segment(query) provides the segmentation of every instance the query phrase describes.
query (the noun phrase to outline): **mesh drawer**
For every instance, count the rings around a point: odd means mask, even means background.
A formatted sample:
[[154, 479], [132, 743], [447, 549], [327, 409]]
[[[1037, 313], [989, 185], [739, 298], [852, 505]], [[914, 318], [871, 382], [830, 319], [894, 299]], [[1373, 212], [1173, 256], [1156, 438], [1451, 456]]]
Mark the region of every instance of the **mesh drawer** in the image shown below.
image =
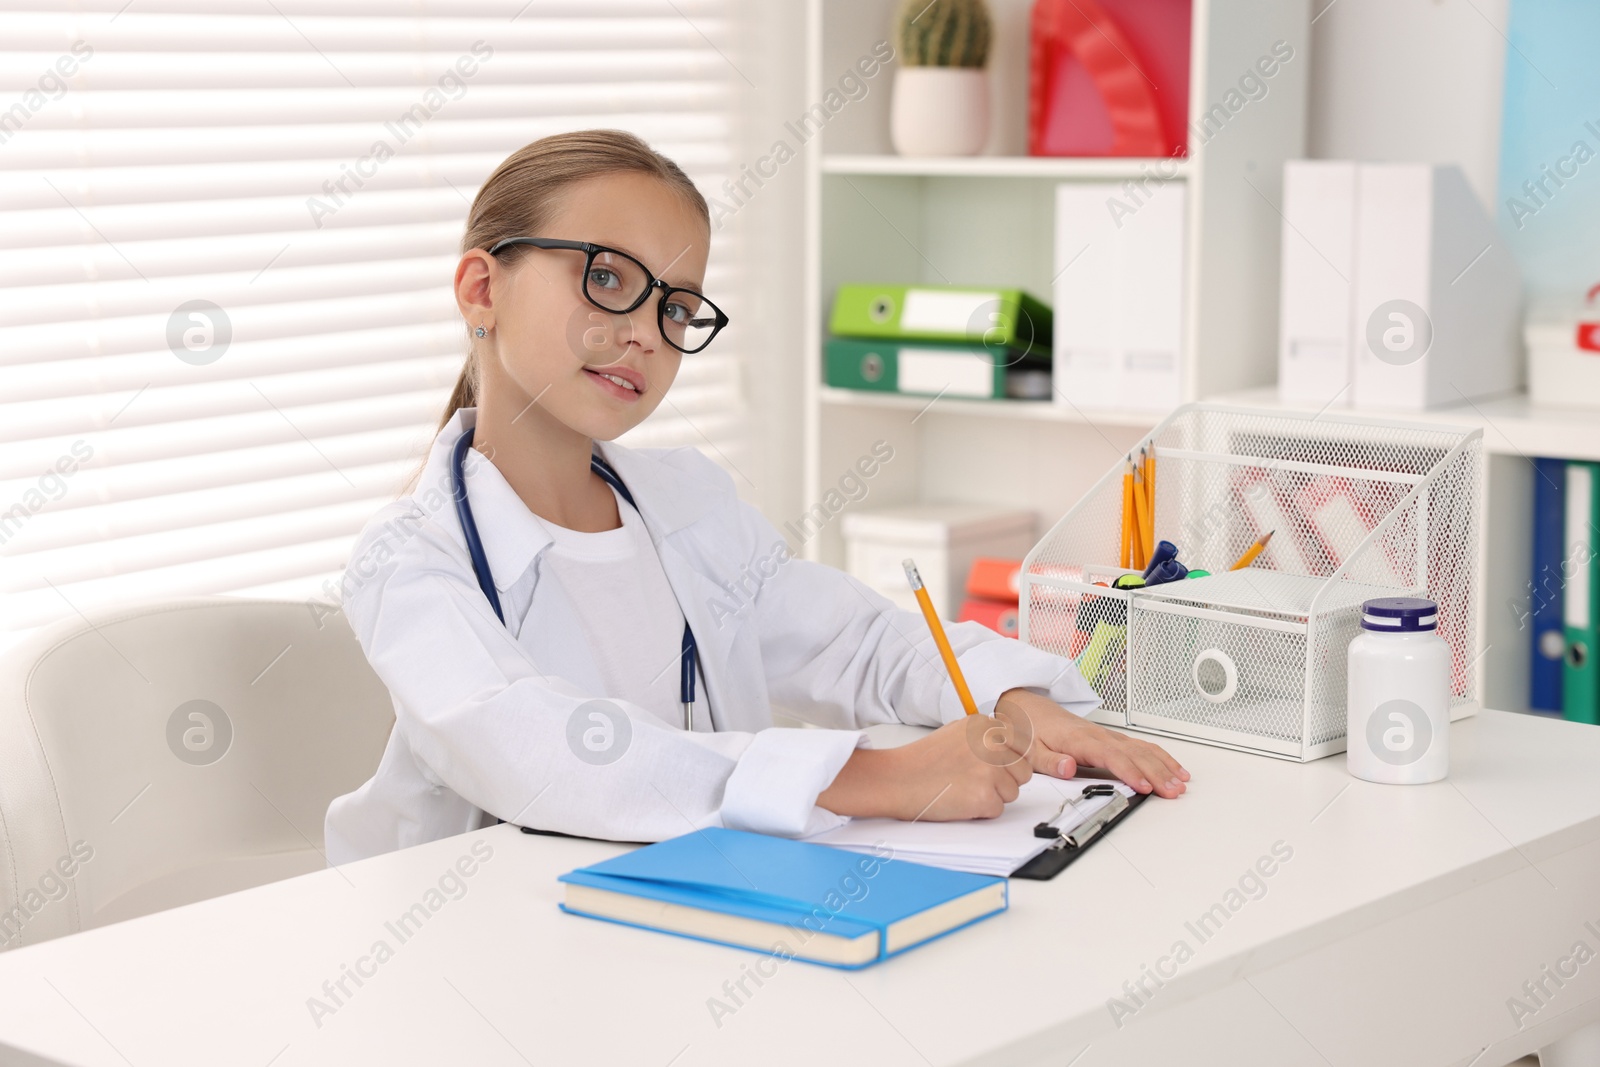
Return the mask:
[[1029, 587], [1029, 627], [1025, 640], [1036, 646], [1073, 660], [1080, 673], [1103, 701], [1096, 718], [1125, 724], [1127, 647], [1126, 642], [1128, 594], [1108, 588], [1108, 583], [1121, 573], [1120, 569], [1088, 568], [1074, 571], [1077, 580], [1058, 577]]
[[1133, 601], [1133, 671], [1128, 709], [1128, 723], [1170, 728], [1183, 724], [1218, 731], [1298, 743], [1302, 730], [1306, 685], [1305, 665], [1306, 633], [1271, 627], [1247, 615], [1228, 620], [1177, 613], [1167, 606]]

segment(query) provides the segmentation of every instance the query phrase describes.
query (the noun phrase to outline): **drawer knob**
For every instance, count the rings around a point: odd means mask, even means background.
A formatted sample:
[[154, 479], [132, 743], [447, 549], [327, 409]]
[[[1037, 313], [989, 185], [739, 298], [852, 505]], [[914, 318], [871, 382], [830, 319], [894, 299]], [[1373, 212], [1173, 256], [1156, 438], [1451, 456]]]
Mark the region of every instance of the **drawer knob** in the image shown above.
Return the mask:
[[1238, 685], [1238, 674], [1235, 662], [1228, 654], [1217, 648], [1210, 648], [1199, 653], [1194, 659], [1191, 673], [1194, 686], [1199, 695], [1208, 701], [1219, 704], [1228, 701], [1236, 694]]

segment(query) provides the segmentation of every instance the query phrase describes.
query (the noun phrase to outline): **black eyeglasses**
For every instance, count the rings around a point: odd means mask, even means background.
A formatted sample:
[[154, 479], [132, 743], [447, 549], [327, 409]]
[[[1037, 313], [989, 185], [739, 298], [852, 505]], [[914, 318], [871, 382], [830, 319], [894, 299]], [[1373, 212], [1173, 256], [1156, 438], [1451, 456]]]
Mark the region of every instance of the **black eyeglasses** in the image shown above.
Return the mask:
[[493, 256], [509, 246], [528, 245], [542, 249], [576, 250], [586, 254], [583, 276], [583, 293], [588, 302], [605, 311], [620, 314], [631, 312], [641, 306], [657, 287], [662, 291], [657, 310], [658, 327], [664, 340], [683, 353], [702, 351], [730, 320], [716, 305], [694, 290], [671, 286], [653, 276], [645, 266], [632, 256], [617, 250], [587, 242], [527, 237], [514, 237], [498, 241], [486, 251]]

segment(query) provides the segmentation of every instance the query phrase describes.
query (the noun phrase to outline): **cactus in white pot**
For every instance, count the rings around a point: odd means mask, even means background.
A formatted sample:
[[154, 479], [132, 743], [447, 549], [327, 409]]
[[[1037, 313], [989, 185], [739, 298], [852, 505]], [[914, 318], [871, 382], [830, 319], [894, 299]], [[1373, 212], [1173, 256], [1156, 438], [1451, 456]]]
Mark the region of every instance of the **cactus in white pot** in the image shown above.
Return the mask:
[[989, 87], [986, 67], [993, 27], [985, 0], [902, 0], [895, 25], [900, 64], [896, 71], [891, 106], [891, 138], [897, 153], [912, 156], [975, 155], [982, 151], [989, 137]]

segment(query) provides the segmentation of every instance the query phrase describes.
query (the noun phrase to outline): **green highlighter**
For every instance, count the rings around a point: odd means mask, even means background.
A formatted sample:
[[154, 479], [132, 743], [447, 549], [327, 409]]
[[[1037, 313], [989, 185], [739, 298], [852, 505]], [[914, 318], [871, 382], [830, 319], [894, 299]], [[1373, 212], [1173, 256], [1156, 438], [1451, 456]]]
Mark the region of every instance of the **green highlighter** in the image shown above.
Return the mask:
[[950, 342], [976, 342], [991, 348], [1013, 348], [1029, 354], [1046, 355], [1051, 351], [1052, 313], [1048, 306], [1019, 288], [848, 284], [838, 287], [829, 330], [840, 337], [891, 338]]
[[1081, 675], [1097, 691], [1124, 652], [1126, 627], [1101, 621], [1096, 624], [1087, 644], [1076, 661]]

